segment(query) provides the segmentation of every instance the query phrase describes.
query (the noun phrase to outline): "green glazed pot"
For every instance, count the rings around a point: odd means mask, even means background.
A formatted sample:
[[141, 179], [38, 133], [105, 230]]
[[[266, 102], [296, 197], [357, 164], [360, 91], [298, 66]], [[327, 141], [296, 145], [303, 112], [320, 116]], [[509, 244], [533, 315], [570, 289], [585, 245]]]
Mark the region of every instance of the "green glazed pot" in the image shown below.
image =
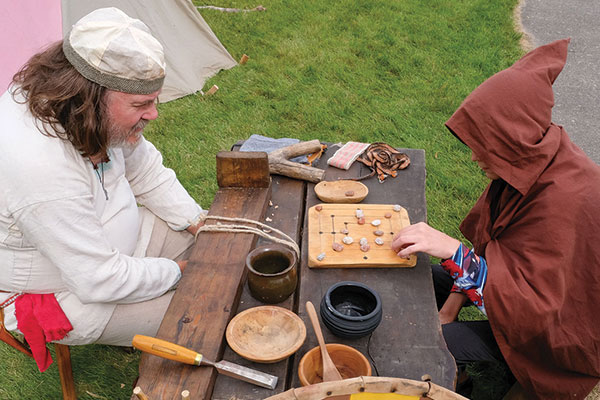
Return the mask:
[[248, 271], [247, 279], [249, 288], [252, 296], [261, 302], [271, 304], [280, 303], [287, 299], [295, 290], [297, 285], [297, 258], [295, 252], [285, 246], [276, 244], [268, 244], [256, 248], [249, 253], [246, 258], [246, 267]]

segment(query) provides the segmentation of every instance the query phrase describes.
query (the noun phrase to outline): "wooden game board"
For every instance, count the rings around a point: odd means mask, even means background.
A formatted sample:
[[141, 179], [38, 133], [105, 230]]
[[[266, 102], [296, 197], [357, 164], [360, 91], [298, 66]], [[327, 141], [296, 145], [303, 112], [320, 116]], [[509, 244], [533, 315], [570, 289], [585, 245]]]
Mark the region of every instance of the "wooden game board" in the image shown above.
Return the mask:
[[[415, 267], [417, 259], [414, 255], [407, 259], [400, 258], [390, 247], [394, 235], [402, 228], [410, 224], [407, 211], [401, 207], [399, 211], [394, 211], [394, 205], [384, 204], [347, 204], [325, 203], [311, 207], [308, 212], [309, 247], [308, 256], [308, 266], [312, 268], [355, 268], [378, 267], [388, 268], [393, 267]], [[358, 224], [356, 213], [357, 207], [363, 210], [365, 221], [364, 225]], [[360, 249], [359, 240], [364, 237], [371, 247], [366, 253]], [[383, 231], [383, 245], [377, 245], [374, 241], [377, 236], [373, 232], [377, 230]], [[332, 246], [334, 242], [342, 244], [344, 249], [340, 252], [333, 250]], [[341, 241], [345, 236], [350, 236], [355, 241], [351, 244], [345, 244]], [[373, 226], [371, 222], [377, 219], [382, 223], [377, 227]], [[341, 233], [343, 229], [349, 230], [347, 234]], [[392, 214], [390, 218], [385, 217], [386, 213]], [[318, 259], [319, 255], [323, 256], [322, 261]]]

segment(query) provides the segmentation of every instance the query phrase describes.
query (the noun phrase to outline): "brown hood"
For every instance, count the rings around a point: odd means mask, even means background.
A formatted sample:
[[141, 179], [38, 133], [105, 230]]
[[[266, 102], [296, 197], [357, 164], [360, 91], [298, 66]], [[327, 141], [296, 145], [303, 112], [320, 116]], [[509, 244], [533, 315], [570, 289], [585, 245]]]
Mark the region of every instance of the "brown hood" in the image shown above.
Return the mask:
[[473, 244], [476, 252], [486, 257], [489, 268], [484, 297], [487, 312], [495, 337], [510, 368], [524, 388], [542, 399], [582, 399], [597, 382], [600, 375], [600, 324], [594, 318], [600, 303], [600, 245], [595, 244], [600, 238], [600, 168], [572, 143], [563, 128], [552, 123], [551, 116], [554, 99], [552, 85], [566, 62], [569, 40], [565, 39], [537, 48], [523, 57], [511, 67], [492, 76], [471, 93], [445, 125], [500, 177], [489, 185], [461, 225], [461, 230]]
[[467, 97], [461, 106], [445, 125], [497, 174], [522, 194], [526, 193], [552, 159], [559, 147], [560, 137], [555, 130], [549, 132], [554, 101], [552, 85], [563, 68], [566, 61], [569, 38], [539, 48], [527, 54], [508, 69], [499, 72], [484, 82]]

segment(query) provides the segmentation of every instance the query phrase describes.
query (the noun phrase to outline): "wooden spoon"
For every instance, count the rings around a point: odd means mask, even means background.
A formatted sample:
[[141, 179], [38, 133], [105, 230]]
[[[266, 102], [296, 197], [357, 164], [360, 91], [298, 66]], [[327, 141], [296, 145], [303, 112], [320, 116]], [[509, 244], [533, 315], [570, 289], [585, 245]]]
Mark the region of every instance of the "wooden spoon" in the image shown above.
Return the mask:
[[321, 351], [323, 366], [323, 382], [341, 380], [343, 379], [332, 360], [327, 350], [317, 314], [313, 305], [310, 301], [306, 301], [306, 308], [318, 341]]

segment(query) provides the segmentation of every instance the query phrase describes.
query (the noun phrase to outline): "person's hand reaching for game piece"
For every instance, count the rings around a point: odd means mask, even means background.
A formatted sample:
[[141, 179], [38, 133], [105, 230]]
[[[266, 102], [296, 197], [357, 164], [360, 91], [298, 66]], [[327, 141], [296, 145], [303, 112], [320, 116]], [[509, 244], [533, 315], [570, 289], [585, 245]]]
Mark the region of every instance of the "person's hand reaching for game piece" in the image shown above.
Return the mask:
[[402, 229], [393, 239], [391, 247], [401, 258], [406, 258], [415, 253], [422, 252], [429, 254], [431, 256], [444, 259], [452, 257], [460, 245], [459, 241], [435, 229], [423, 222], [420, 222]]

